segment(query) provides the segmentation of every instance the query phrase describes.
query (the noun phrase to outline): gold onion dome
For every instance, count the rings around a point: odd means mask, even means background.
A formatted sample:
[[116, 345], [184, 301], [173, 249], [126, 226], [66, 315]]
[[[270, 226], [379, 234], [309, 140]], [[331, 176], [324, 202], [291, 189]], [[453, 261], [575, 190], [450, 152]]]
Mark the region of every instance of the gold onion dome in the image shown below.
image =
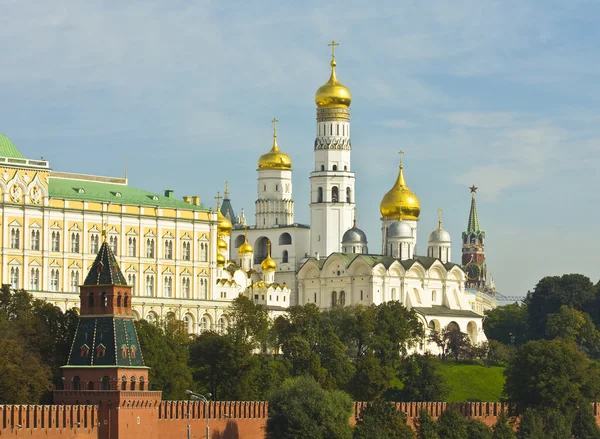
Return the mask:
[[226, 241], [219, 237], [217, 241], [217, 247], [219, 251], [223, 251], [227, 250], [227, 245]]
[[261, 269], [264, 271], [268, 270], [272, 270], [272, 271], [276, 270], [276, 263], [271, 257], [271, 245], [269, 241], [267, 244], [268, 252], [267, 256], [261, 263]]
[[218, 253], [216, 258], [217, 266], [224, 266], [226, 261], [226, 257], [219, 253]]
[[334, 52], [335, 46], [339, 44], [334, 41], [328, 45], [332, 47], [332, 59], [330, 63], [331, 69], [331, 74], [329, 80], [316, 91], [315, 98], [315, 102], [318, 108], [329, 107], [339, 107], [346, 108], [350, 107], [352, 97], [349, 89], [338, 81], [335, 70], [336, 64]]
[[248, 243], [247, 239], [246, 230], [245, 232], [244, 238], [244, 242], [238, 249], [238, 253], [241, 254], [252, 254], [253, 252], [253, 247]]
[[273, 141], [273, 145], [270, 151], [264, 154], [259, 158], [258, 163], [258, 169], [291, 169], [292, 165], [290, 157], [286, 154], [280, 151], [278, 147], [277, 141], [276, 124], [278, 121], [275, 117], [272, 121], [274, 125]]
[[232, 224], [230, 220], [221, 213], [220, 208], [217, 208], [218, 229], [219, 235], [229, 236], [231, 234], [232, 228]]
[[400, 219], [409, 220], [418, 220], [420, 212], [420, 203], [416, 195], [408, 187], [405, 181], [403, 173], [403, 167], [401, 163], [397, 179], [394, 185], [384, 196], [380, 204], [380, 211], [383, 220], [396, 220]]

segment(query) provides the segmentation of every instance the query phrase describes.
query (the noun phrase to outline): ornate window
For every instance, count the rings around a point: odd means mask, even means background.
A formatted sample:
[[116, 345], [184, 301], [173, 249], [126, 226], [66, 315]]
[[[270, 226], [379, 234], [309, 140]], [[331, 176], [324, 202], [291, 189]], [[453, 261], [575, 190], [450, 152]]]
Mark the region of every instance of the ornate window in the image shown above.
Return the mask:
[[332, 168], [333, 171], [337, 171], [337, 165], [333, 165]]
[[220, 334], [224, 334], [227, 326], [226, 320], [222, 317], [218, 319], [217, 328], [217, 332]]
[[184, 241], [182, 244], [182, 260], [186, 261], [190, 261], [191, 252], [190, 251], [191, 245], [189, 241]]
[[164, 279], [164, 297], [168, 298], [172, 297], [172, 277], [170, 276], [165, 276]]
[[204, 242], [203, 241], [200, 245], [200, 261], [203, 262], [207, 262], [208, 260], [208, 244]]
[[139, 380], [139, 389], [140, 391], [144, 391], [145, 389], [145, 381], [143, 375]]
[[350, 187], [347, 187], [346, 192], [346, 201], [347, 203], [351, 203], [352, 201], [352, 192]]
[[30, 289], [33, 291], [38, 291], [39, 289], [40, 283], [39, 272], [40, 274], [39, 268], [31, 268], [30, 279]]
[[38, 230], [32, 230], [31, 233], [31, 250], [40, 250], [40, 231]]
[[19, 285], [19, 267], [11, 267], [10, 272], [10, 280], [11, 288], [16, 289], [18, 289]]
[[20, 228], [16, 227], [12, 227], [10, 231], [10, 248], [13, 249], [19, 249], [20, 247]]
[[332, 194], [332, 202], [336, 203], [339, 199], [339, 191], [337, 186], [333, 186], [332, 189], [331, 196]]
[[116, 256], [118, 253], [118, 237], [116, 236], [110, 236], [109, 240], [109, 244], [112, 251]]
[[93, 254], [97, 254], [99, 250], [99, 234], [97, 233], [92, 233], [90, 236], [90, 253]]
[[71, 252], [74, 253], [79, 253], [80, 245], [80, 234], [74, 231], [71, 235]]
[[58, 231], [53, 231], [51, 237], [51, 251], [55, 252], [59, 252], [60, 250], [60, 232]]
[[59, 286], [60, 274], [59, 270], [57, 269], [51, 269], [50, 272], [50, 291], [54, 291], [54, 292], [58, 291]]
[[132, 295], [135, 295], [136, 291], [136, 275], [134, 274], [128, 274], [128, 285], [130, 285], [132, 287], [131, 292], [132, 290]]
[[128, 240], [128, 256], [131, 257], [135, 257], [136, 255], [137, 241], [136, 237], [129, 237]]
[[190, 298], [190, 278], [187, 276], [183, 277], [182, 276], [181, 287], [182, 293], [182, 297], [188, 299]]
[[346, 296], [346, 295], [345, 291], [340, 291], [339, 300], [339, 305], [341, 306], [345, 306]]
[[322, 187], [318, 187], [318, 191], [317, 202], [319, 203], [323, 202], [323, 189]]
[[173, 242], [171, 239], [167, 239], [164, 243], [164, 258], [167, 259], [173, 259]]
[[154, 276], [152, 275], [147, 275], [146, 278], [146, 296], [154, 296]]
[[200, 299], [208, 300], [208, 279], [206, 278], [200, 278], [199, 285], [200, 295]]
[[78, 291], [79, 283], [79, 271], [77, 270], [72, 270], [70, 274], [70, 291], [72, 292], [76, 292]]
[[205, 315], [205, 316], [202, 317], [200, 321], [200, 331], [202, 332], [209, 331], [210, 329], [210, 322], [209, 317]]
[[149, 258], [154, 258], [155, 252], [155, 240], [152, 238], [147, 238], [146, 245], [146, 257]]

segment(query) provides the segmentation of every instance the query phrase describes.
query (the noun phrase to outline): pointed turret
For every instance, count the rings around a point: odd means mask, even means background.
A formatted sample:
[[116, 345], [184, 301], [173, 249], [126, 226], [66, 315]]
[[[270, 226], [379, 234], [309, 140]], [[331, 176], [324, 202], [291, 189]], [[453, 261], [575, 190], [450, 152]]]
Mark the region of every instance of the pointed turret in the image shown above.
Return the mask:
[[462, 234], [462, 264], [467, 276], [467, 287], [479, 290], [483, 290], [486, 284], [487, 270], [485, 260], [484, 244], [485, 240], [485, 232], [481, 229], [476, 206], [476, 199], [475, 195], [478, 188], [474, 185], [470, 188], [472, 197], [468, 223], [466, 229]]
[[471, 189], [471, 193], [472, 197], [468, 223], [466, 231], [467, 234], [475, 233], [477, 234], [481, 232], [478, 215], [477, 213], [475, 193], [478, 188], [472, 185]]

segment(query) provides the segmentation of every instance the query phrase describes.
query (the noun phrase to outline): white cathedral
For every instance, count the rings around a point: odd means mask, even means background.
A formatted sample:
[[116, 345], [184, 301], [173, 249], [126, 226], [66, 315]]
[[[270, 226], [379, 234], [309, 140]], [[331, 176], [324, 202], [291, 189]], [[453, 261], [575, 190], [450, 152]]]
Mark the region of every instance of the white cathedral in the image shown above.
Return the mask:
[[[288, 306], [314, 303], [322, 309], [338, 306], [379, 304], [392, 300], [398, 301], [416, 312], [425, 328], [438, 331], [447, 326], [453, 326], [468, 334], [472, 342], [477, 343], [487, 340], [482, 328], [483, 310], [495, 307], [496, 301], [490, 296], [466, 287], [468, 281], [475, 281], [461, 266], [451, 262], [451, 241], [449, 233], [442, 228], [441, 215], [437, 227], [429, 236], [427, 256], [417, 256], [416, 251], [420, 204], [418, 198], [407, 186], [401, 161], [396, 181], [381, 201], [381, 252], [369, 252], [366, 234], [356, 226], [355, 177], [351, 164], [350, 115], [351, 93], [336, 77], [335, 42], [332, 43], [331, 77], [316, 93], [317, 121], [314, 149], [315, 160], [314, 169], [310, 174], [310, 225], [295, 223], [292, 193], [292, 160], [278, 147], [275, 118], [272, 149], [259, 157], [255, 225], [248, 225], [243, 213], [238, 217], [234, 214], [227, 187], [219, 216], [231, 246], [224, 242], [219, 247], [220, 261], [217, 282], [229, 283], [235, 292], [246, 288], [247, 294], [258, 303], [266, 304], [274, 313], [283, 313]], [[479, 238], [477, 250], [463, 232], [463, 251], [475, 252], [483, 258], [483, 231], [473, 231]], [[476, 266], [480, 269], [475, 274], [485, 283], [485, 266]], [[475, 200], [473, 193], [471, 213], [476, 219]], [[437, 353], [435, 344], [423, 347]]]

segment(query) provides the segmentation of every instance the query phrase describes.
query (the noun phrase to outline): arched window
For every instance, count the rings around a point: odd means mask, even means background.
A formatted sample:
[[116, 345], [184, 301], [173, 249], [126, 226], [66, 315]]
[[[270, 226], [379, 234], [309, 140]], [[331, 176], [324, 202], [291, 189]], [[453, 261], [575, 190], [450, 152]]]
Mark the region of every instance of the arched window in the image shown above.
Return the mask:
[[18, 228], [11, 228], [11, 237], [10, 248], [13, 249], [19, 249], [20, 245], [20, 229]]
[[318, 187], [318, 193], [317, 202], [319, 203], [323, 202], [323, 189], [322, 187]]
[[337, 203], [339, 199], [339, 191], [337, 186], [334, 186], [332, 189], [332, 202]]
[[116, 255], [118, 254], [118, 237], [116, 236], [111, 236], [109, 241], [110, 247], [113, 253]]
[[123, 300], [123, 307], [127, 308], [128, 306], [129, 308], [129, 296], [126, 294], [125, 293]]
[[94, 390], [94, 382], [92, 381], [90, 381], [88, 382], [88, 386], [87, 390]]
[[155, 256], [155, 242], [153, 238], [148, 238], [146, 244], [146, 257], [150, 258], [154, 258]]
[[88, 308], [94, 308], [95, 304], [94, 298], [94, 294], [93, 292], [89, 292], [88, 295]]
[[182, 247], [182, 259], [186, 261], [189, 261], [191, 256], [190, 253], [190, 243], [188, 242], [183, 242]]
[[167, 259], [172, 259], [173, 257], [173, 245], [172, 240], [168, 239], [164, 241], [164, 258]]
[[333, 171], [337, 171], [337, 165], [333, 165], [332, 169]]
[[207, 262], [208, 260], [208, 244], [203, 242], [200, 245], [200, 261], [203, 262]]
[[143, 376], [139, 378], [139, 390], [141, 391], [145, 390], [145, 380]]
[[73, 379], [73, 390], [81, 390], [80, 383], [80, 377], [78, 376], [74, 376]]
[[129, 237], [128, 240], [128, 256], [131, 257], [135, 257], [136, 255], [137, 241], [136, 237]]
[[120, 293], [119, 293], [117, 297], [117, 307], [119, 307], [119, 309], [122, 305], [122, 297]]
[[10, 280], [11, 288], [16, 289], [19, 287], [19, 268], [17, 267], [11, 267], [10, 274]]
[[334, 290], [331, 294], [331, 306], [333, 307], [337, 306], [338, 302], [337, 301], [337, 292], [335, 291]]
[[99, 235], [96, 233], [94, 233], [90, 235], [90, 253], [93, 254], [97, 254], [99, 250]]
[[182, 287], [181, 285], [182, 293], [182, 297], [188, 299], [190, 298], [190, 278], [186, 276], [182, 278]]
[[285, 249], [282, 253], [282, 263], [288, 263], [288, 251], [286, 250]]
[[130, 386], [130, 390], [133, 391], [137, 389], [135, 389], [136, 385], [136, 380], [135, 376], [133, 376], [131, 377]]
[[226, 322], [224, 318], [222, 317], [218, 319], [217, 328], [217, 329], [220, 334], [224, 334], [225, 332], [226, 326]]
[[70, 291], [74, 292], [78, 292], [79, 282], [79, 271], [77, 270], [72, 270], [70, 276], [70, 285], [71, 287]]
[[50, 272], [50, 291], [58, 291], [59, 287], [59, 281], [60, 273], [58, 269], [52, 269]]
[[292, 244], [292, 238], [290, 234], [286, 232], [281, 234], [278, 241], [279, 245], [288, 245]]
[[32, 268], [31, 270], [30, 283], [30, 289], [34, 291], [40, 290], [39, 289], [40, 282], [39, 279], [39, 268]]
[[135, 295], [136, 293], [136, 275], [134, 274], [129, 274], [128, 277], [128, 285], [132, 287], [131, 288], [132, 295]]
[[347, 165], [344, 166], [344, 171], [347, 171]]
[[60, 251], [60, 232], [56, 231], [54, 231], [53, 233], [52, 231], [51, 247], [51, 251], [58, 252]]
[[352, 201], [352, 192], [350, 187], [347, 187], [346, 192], [346, 201], [347, 203], [351, 203]]
[[154, 296], [154, 276], [152, 275], [147, 275], [146, 278], [146, 295], [149, 296]]
[[73, 232], [71, 236], [71, 252], [74, 253], [79, 253], [79, 241], [80, 237], [79, 233], [77, 233]]
[[33, 230], [31, 233], [31, 250], [39, 250], [40, 248], [40, 234], [39, 230]]
[[123, 391], [127, 390], [127, 377], [124, 375], [123, 374], [121, 381], [121, 390]]
[[325, 171], [325, 166], [323, 165], [321, 165], [321, 171]]
[[345, 291], [341, 291], [340, 294], [339, 301], [339, 305], [344, 306], [345, 306], [346, 296], [346, 295]]
[[107, 296], [105, 292], [102, 292], [101, 295], [101, 306], [103, 307], [107, 307], [108, 303], [107, 298]]
[[209, 317], [205, 315], [205, 316], [202, 317], [200, 323], [200, 328], [201, 332], [207, 331], [210, 330], [210, 322]]
[[170, 276], [165, 276], [164, 281], [164, 297], [172, 297], [172, 277]]
[[101, 379], [101, 389], [104, 390], [109, 390], [110, 388], [110, 380], [108, 376], [103, 376]]

